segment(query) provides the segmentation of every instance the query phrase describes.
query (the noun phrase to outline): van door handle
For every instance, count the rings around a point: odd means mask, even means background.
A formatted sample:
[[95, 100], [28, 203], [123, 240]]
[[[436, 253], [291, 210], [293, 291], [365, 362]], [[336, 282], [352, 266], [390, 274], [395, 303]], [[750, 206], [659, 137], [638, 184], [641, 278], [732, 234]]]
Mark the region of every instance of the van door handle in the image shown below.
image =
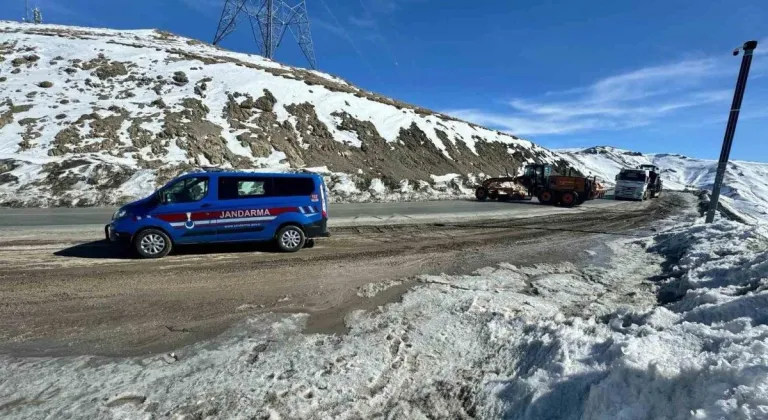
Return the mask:
[[201, 206], [201, 208], [207, 208], [212, 207], [212, 204], [208, 203], [203, 203]]

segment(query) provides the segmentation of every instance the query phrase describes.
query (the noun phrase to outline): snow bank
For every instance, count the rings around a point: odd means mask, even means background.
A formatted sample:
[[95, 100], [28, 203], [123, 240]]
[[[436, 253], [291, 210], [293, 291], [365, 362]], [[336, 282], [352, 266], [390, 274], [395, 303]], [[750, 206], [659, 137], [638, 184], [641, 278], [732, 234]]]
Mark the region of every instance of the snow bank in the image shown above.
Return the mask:
[[[223, 418], [350, 418], [386, 416], [393, 418], [454, 418], [460, 415], [496, 416], [499, 412], [489, 403], [497, 399], [490, 395], [483, 396], [483, 387], [503, 377], [521, 361], [509, 351], [527, 335], [526, 322], [558, 315], [558, 307], [572, 305], [605, 291], [605, 286], [594, 283], [571, 264], [522, 268], [506, 264], [465, 276], [423, 276], [420, 284], [401, 301], [372, 312], [357, 311], [347, 316], [351, 330], [347, 336], [299, 335], [307, 316], [260, 315], [212, 342], [199, 345], [164, 356], [126, 360], [85, 357], [76, 358], [0, 359], [0, 375], [14, 379], [0, 384], [0, 403], [11, 415], [32, 418], [142, 418], [169, 412], [172, 418], [217, 416]], [[360, 295], [375, 295], [378, 290], [365, 288]], [[537, 293], [528, 291], [534, 281]]]
[[470, 174], [466, 176], [455, 174], [450, 174], [439, 176], [432, 176], [432, 183], [421, 180], [401, 180], [397, 183], [387, 182], [379, 178], [370, 179], [364, 175], [330, 171], [325, 167], [303, 169], [303, 171], [317, 173], [322, 175], [330, 194], [331, 202], [335, 203], [346, 202], [385, 202], [466, 199], [474, 196], [474, 190], [485, 176], [484, 174]]
[[[616, 318], [611, 324], [614, 329], [627, 335], [628, 339], [621, 348], [620, 369], [613, 368], [606, 378], [590, 392], [590, 399], [603, 413], [605, 405], [614, 406], [608, 412], [620, 417], [625, 413], [646, 412], [648, 405], [654, 408], [650, 417], [685, 418], [765, 418], [768, 414], [768, 304], [768, 289], [765, 276], [768, 271], [768, 232], [763, 229], [726, 221], [710, 225], [699, 225], [677, 229], [657, 236], [649, 250], [667, 256], [670, 267], [667, 274], [671, 278], [663, 282], [659, 292], [660, 300], [669, 304], [646, 313], [627, 314], [621, 323]], [[628, 401], [635, 402], [631, 407], [623, 407]]]
[[665, 256], [669, 267], [661, 277], [669, 277], [659, 290], [659, 299], [667, 304], [650, 310], [620, 309], [602, 318], [603, 324], [591, 319], [554, 319], [531, 326], [520, 343], [507, 351], [514, 356], [525, 351], [533, 362], [516, 369], [509, 379], [489, 388], [497, 398], [495, 405], [505, 418], [586, 418], [615, 419], [766, 418], [768, 411], [768, 290], [765, 276], [768, 271], [768, 231], [725, 220], [712, 225], [698, 225], [678, 228], [649, 240], [649, 251]]

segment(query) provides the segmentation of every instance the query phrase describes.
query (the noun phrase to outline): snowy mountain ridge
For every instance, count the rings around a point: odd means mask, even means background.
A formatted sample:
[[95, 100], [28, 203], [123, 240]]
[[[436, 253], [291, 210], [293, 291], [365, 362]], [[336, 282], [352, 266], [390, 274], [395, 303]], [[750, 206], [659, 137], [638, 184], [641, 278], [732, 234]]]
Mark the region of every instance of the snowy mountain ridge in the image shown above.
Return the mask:
[[0, 205], [23, 206], [79, 206], [116, 204], [145, 195], [177, 174], [205, 164], [244, 170], [283, 170], [301, 168], [326, 173], [334, 200], [433, 198], [454, 193], [466, 193], [467, 181], [481, 174], [496, 175], [514, 171], [529, 161], [562, 164], [559, 156], [528, 141], [365, 91], [328, 74], [281, 65], [259, 56], [231, 52], [194, 40], [155, 30], [116, 30], [0, 22]]
[[[606, 146], [597, 146], [585, 149], [567, 149], [555, 150], [572, 166], [583, 173], [596, 175], [610, 184], [614, 184], [615, 177], [622, 168], [633, 168], [643, 164], [653, 164], [661, 168], [664, 188], [668, 190], [711, 190], [716, 176], [717, 161], [693, 158], [678, 154], [647, 154]], [[739, 212], [759, 222], [768, 223], [768, 170], [768, 163], [731, 160], [728, 165], [721, 194], [726, 205], [730, 205]]]

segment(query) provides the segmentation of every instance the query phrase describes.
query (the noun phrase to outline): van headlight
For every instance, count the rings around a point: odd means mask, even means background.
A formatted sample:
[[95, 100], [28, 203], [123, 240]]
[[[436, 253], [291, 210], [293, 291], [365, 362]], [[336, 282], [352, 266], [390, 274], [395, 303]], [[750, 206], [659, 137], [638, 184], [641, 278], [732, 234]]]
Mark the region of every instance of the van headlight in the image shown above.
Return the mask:
[[126, 210], [121, 208], [116, 211], [115, 212], [112, 217], [112, 220], [115, 220], [124, 217], [128, 214]]

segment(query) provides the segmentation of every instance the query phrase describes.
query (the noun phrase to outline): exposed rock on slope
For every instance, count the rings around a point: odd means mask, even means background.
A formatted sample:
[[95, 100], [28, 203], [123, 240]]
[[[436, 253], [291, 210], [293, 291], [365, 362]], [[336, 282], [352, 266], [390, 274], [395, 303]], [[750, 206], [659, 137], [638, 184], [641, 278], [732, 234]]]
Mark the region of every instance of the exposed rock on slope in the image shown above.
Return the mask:
[[0, 168], [0, 205], [84, 205], [113, 204], [143, 196], [177, 174], [199, 166], [213, 165], [244, 170], [260, 169], [283, 170], [303, 168], [325, 172], [335, 200], [432, 198], [467, 193], [466, 180], [485, 174], [497, 175], [516, 171], [529, 161], [564, 164], [556, 155], [529, 142], [359, 89], [327, 74], [279, 65], [262, 57], [231, 52], [160, 31], [124, 31], [2, 22], [0, 26], [0, 72], [4, 80], [0, 85], [0, 159], [9, 163]]

